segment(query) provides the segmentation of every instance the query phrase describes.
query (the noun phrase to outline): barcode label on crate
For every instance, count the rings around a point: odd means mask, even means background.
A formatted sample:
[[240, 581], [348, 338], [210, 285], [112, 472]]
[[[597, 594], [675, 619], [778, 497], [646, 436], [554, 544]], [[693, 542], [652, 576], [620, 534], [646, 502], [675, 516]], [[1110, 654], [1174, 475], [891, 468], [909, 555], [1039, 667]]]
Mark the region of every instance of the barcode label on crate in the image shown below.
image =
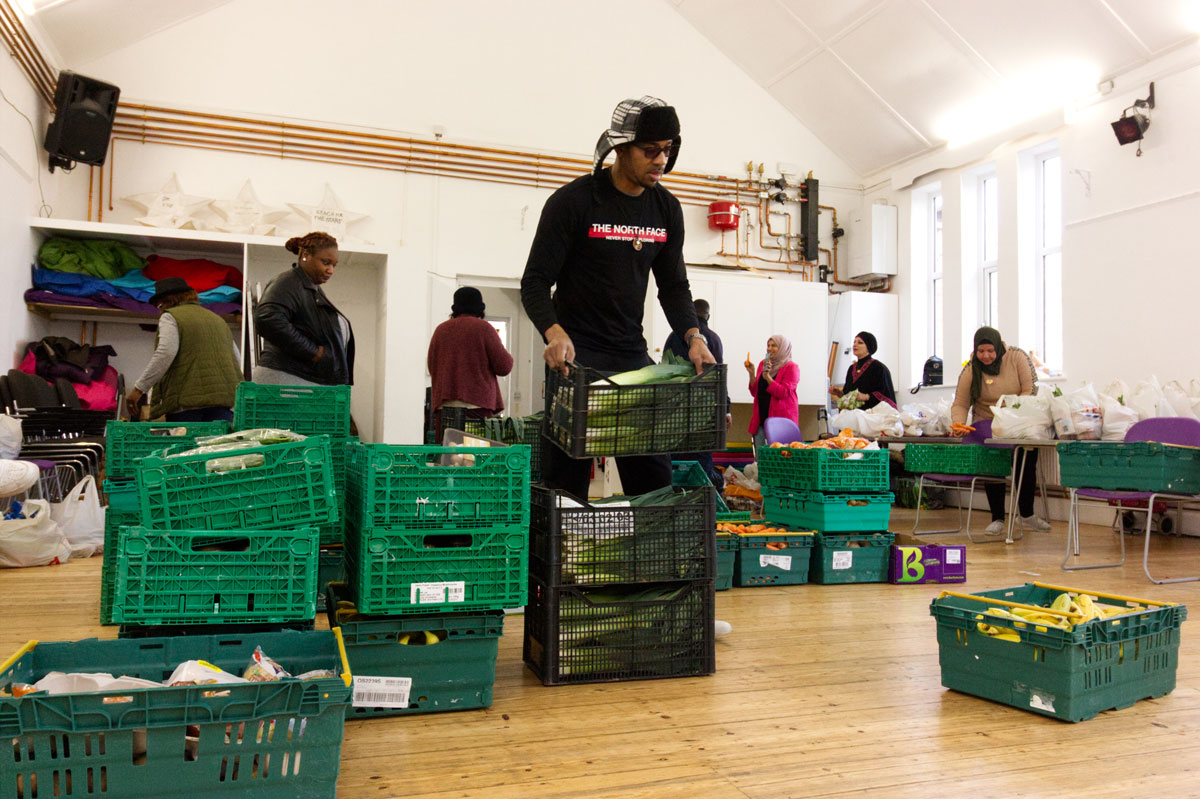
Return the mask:
[[410, 604], [433, 604], [460, 603], [465, 601], [465, 581], [451, 582], [415, 583], [411, 584], [410, 597]]
[[773, 566], [785, 570], [791, 570], [791, 566], [792, 556], [770, 555], [760, 554], [759, 559], [759, 566], [764, 567]]
[[846, 549], [846, 551], [836, 551], [832, 553], [832, 569], [837, 570], [844, 570], [852, 568], [853, 552]]
[[408, 709], [412, 682], [412, 678], [404, 677], [383, 677], [354, 675], [352, 703], [355, 707], [390, 708]]
[[956, 549], [947, 549], [945, 552], [945, 562], [948, 564], [960, 564], [962, 559], [962, 550]]

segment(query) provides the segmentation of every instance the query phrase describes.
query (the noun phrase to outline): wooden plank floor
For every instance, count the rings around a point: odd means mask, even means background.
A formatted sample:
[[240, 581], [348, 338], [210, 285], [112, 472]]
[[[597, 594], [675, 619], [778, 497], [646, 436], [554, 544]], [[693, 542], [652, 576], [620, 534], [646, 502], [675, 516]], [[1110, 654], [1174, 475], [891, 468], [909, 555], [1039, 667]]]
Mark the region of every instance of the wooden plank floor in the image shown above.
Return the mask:
[[[941, 587], [874, 585], [743, 588], [717, 594], [717, 615], [734, 626], [717, 644], [718, 673], [712, 677], [545, 688], [521, 665], [521, 615], [509, 616], [501, 643], [493, 707], [486, 710], [348, 722], [338, 792], [342, 799], [380, 797], [534, 799], [673, 799], [779, 799], [783, 797], [1057, 797], [1200, 796], [1200, 637], [1184, 623], [1177, 689], [1170, 695], [1073, 725], [942, 689], [934, 624], [927, 607]], [[0, 601], [9, 610], [0, 632], [0, 652], [10, 653], [30, 638], [57, 640], [116, 634], [95, 624], [100, 558], [55, 567], [0, 572]], [[1066, 525], [1056, 522], [1052, 533], [1028, 534], [1023, 543], [968, 547], [969, 592], [1039, 581], [1190, 604], [1200, 614], [1200, 583], [1154, 586], [1141, 573], [1140, 553], [1124, 568], [1067, 574], [1059, 570]], [[1200, 574], [1200, 539], [1154, 538], [1152, 555], [1164, 574]], [[1115, 551], [1115, 538], [1103, 527], [1084, 527], [1084, 544], [1102, 557]], [[896, 510], [892, 529], [907, 530], [911, 512]], [[962, 536], [936, 536], [940, 543], [962, 543]]]

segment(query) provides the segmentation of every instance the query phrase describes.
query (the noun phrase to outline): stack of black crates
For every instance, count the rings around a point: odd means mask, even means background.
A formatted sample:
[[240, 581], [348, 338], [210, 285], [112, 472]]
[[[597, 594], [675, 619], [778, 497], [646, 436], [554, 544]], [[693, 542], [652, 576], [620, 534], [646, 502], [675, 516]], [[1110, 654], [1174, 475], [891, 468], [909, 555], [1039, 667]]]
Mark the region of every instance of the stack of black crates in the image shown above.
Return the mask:
[[[530, 570], [523, 653], [526, 665], [547, 685], [708, 675], [715, 671], [714, 612], [716, 493], [711, 486], [683, 490], [682, 502], [655, 505], [634, 501], [625, 504], [589, 503], [565, 492], [534, 486], [530, 518]], [[550, 443], [575, 459], [721, 449], [725, 441], [725, 367], [717, 364], [690, 382], [622, 386], [585, 367], [573, 367], [567, 375], [551, 372], [546, 387], [546, 409], [543, 429]]]
[[821, 584], [887, 582], [890, 547], [895, 537], [887, 531], [894, 494], [889, 493], [889, 463], [887, 450], [763, 447], [758, 452], [759, 480], [763, 487], [765, 519], [817, 532], [811, 555], [809, 581]]

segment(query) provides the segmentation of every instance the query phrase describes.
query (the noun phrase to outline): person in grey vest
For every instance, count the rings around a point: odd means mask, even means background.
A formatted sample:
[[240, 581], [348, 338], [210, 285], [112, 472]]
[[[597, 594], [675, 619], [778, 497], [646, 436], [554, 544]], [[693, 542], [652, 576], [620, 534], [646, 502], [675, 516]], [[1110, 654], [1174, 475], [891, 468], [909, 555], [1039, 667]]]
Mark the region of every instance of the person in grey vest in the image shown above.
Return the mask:
[[166, 421], [202, 421], [231, 420], [237, 385], [242, 379], [237, 348], [227, 323], [214, 313], [200, 305], [197, 294], [181, 277], [170, 277], [157, 281], [150, 303], [161, 311], [154, 354], [126, 398], [131, 420], [139, 419], [141, 401], [148, 391], [151, 397], [151, 418], [165, 417]]

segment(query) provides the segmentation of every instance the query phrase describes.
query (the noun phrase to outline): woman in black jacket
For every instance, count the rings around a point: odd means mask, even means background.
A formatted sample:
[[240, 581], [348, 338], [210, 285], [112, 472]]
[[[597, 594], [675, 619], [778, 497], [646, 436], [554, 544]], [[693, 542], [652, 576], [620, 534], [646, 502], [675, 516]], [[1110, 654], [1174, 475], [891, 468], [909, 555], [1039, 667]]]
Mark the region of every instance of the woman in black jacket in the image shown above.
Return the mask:
[[354, 339], [350, 321], [341, 314], [321, 289], [322, 285], [330, 280], [338, 263], [337, 240], [324, 232], [312, 232], [304, 236], [291, 238], [284, 244], [287, 250], [298, 255], [298, 262], [270, 282], [254, 312], [255, 329], [263, 341], [263, 347], [252, 377], [256, 383], [297, 385], [341, 385], [353, 383]]

